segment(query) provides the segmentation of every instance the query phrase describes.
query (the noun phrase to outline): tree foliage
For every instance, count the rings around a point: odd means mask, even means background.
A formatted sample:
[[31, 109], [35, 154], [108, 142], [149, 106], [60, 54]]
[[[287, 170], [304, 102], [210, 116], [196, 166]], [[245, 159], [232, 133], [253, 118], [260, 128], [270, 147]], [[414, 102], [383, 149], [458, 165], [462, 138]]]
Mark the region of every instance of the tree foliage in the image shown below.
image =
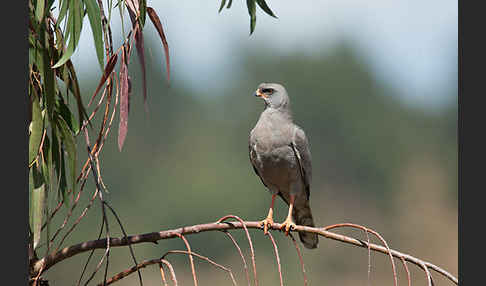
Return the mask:
[[[80, 133], [85, 133], [87, 146], [90, 153], [96, 160], [108, 135], [117, 110], [120, 118], [118, 129], [118, 145], [121, 152], [127, 134], [131, 87], [131, 82], [128, 67], [134, 44], [141, 64], [144, 100], [146, 104], [147, 95], [143, 30], [148, 18], [152, 22], [161, 40], [164, 49], [168, 82], [170, 78], [170, 66], [169, 47], [160, 18], [152, 7], [147, 6], [147, 0], [108, 0], [104, 2], [100, 0], [28, 0], [29, 12], [29, 85], [28, 89], [29, 105], [29, 217], [29, 259], [31, 263], [37, 259], [36, 250], [40, 247], [41, 233], [46, 234], [46, 254], [48, 254], [61, 229], [65, 227], [68, 217], [51, 238], [49, 229], [51, 220], [63, 205], [70, 209], [70, 214], [78, 201], [91, 167], [88, 157], [80, 171], [78, 166], [80, 146], [76, 143]], [[87, 105], [84, 103], [75, 67], [71, 60], [79, 45], [85, 17], [87, 17], [91, 29], [98, 62], [102, 73], [100, 80]], [[117, 8], [122, 23], [127, 12], [131, 23], [130, 31], [125, 32], [122, 25], [122, 45], [114, 49], [111, 28], [112, 17]], [[255, 27], [255, 2], [268, 14], [275, 16], [263, 0], [247, 1], [251, 22], [251, 33]], [[91, 123], [97, 113], [102, 113], [103, 118], [101, 126], [97, 128]], [[57, 196], [57, 206], [54, 210], [49, 209], [48, 196]], [[90, 147], [88, 131], [97, 134], [94, 144]], [[91, 106], [97, 98], [101, 94], [97, 106]], [[231, 8], [231, 0], [226, 7]], [[117, 73], [115, 68], [118, 63], [119, 68]], [[61, 245], [67, 234], [57, 246]], [[223, 0], [220, 7], [226, 4]]]

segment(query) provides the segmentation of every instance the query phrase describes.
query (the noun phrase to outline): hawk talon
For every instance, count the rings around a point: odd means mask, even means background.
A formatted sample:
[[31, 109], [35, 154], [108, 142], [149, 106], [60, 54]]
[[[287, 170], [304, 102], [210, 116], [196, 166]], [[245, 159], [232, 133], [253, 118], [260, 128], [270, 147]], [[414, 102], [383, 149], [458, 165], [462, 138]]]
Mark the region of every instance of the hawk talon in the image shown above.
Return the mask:
[[280, 229], [282, 232], [285, 227], [285, 235], [288, 236], [290, 230], [294, 230], [296, 226], [296, 224], [291, 220], [287, 219], [281, 224]]
[[272, 217], [267, 217], [267, 218], [259, 222], [260, 227], [263, 227], [264, 229], [264, 234], [267, 235], [268, 233], [268, 228], [272, 226], [274, 222]]

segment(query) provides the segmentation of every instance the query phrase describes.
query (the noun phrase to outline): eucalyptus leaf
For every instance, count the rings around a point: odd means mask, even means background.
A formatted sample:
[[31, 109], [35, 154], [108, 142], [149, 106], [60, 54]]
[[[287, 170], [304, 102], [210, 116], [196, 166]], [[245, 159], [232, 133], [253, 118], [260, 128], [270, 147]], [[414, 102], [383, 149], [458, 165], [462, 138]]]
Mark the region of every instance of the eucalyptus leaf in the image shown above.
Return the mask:
[[77, 135], [79, 131], [79, 124], [74, 115], [70, 110], [68, 106], [61, 99], [59, 100], [58, 101], [58, 111], [59, 113], [64, 119], [75, 136], [76, 135]]
[[256, 0], [257, 3], [262, 10], [263, 10], [269, 15], [275, 18], [277, 18], [277, 17], [273, 12], [268, 6], [265, 1], [266, 0]]
[[37, 0], [36, 10], [35, 11], [36, 15], [36, 19], [40, 24], [42, 21], [44, 16], [45, 6], [45, 0]]
[[70, 172], [71, 186], [74, 194], [75, 193], [76, 179], [76, 166], [77, 162], [76, 153], [76, 146], [74, 138], [72, 132], [69, 127], [65, 120], [60, 116], [59, 116], [57, 121], [59, 129], [61, 133], [62, 141], [67, 152], [68, 157], [68, 161]]
[[45, 104], [50, 119], [54, 118], [53, 117], [53, 112], [55, 105], [55, 92], [56, 88], [55, 84], [55, 73], [54, 69], [50, 67], [50, 57], [47, 49], [43, 49], [43, 59], [44, 63], [43, 74], [43, 78], [44, 98], [46, 99]]
[[35, 160], [38, 154], [43, 132], [43, 122], [39, 100], [39, 99], [34, 87], [33, 91], [32, 102], [32, 120], [30, 126], [29, 149], [29, 166]]
[[84, 0], [86, 6], [87, 12], [91, 27], [95, 45], [97, 55], [101, 70], [104, 71], [104, 53], [103, 44], [102, 31], [100, 11], [99, 7], [95, 0]]
[[252, 34], [255, 28], [256, 22], [256, 0], [247, 0], [247, 4], [248, 12], [250, 16], [250, 35]]
[[67, 28], [68, 29], [67, 34], [65, 38], [67, 39], [67, 35], [69, 35], [69, 41], [68, 46], [65, 52], [60, 59], [52, 68], [56, 68], [62, 65], [68, 61], [74, 52], [79, 42], [80, 34], [82, 28], [83, 18], [83, 2], [81, 1], [71, 0], [69, 8], [69, 16]]
[[31, 228], [33, 232], [33, 243], [34, 249], [37, 247], [40, 240], [40, 237], [45, 204], [45, 183], [41, 175], [36, 166], [32, 167], [33, 181], [33, 187], [31, 196], [29, 213], [30, 217]]
[[226, 0], [222, 0], [220, 7], [218, 11], [218, 12], [222, 12], [221, 11], [224, 7], [226, 3]]
[[66, 15], [68, 10], [70, 0], [61, 0], [61, 5], [59, 15], [56, 24], [57, 28], [62, 21]]
[[146, 4], [146, 0], [139, 0], [140, 18], [141, 26], [144, 27], [146, 16], [146, 8], [147, 8]]

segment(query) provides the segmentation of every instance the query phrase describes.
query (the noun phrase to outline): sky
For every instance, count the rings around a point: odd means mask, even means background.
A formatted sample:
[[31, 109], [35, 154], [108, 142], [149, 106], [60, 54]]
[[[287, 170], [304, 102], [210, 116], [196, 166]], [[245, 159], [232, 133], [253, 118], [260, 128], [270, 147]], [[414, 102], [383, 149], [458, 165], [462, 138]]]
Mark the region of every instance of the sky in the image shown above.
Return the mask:
[[[148, 1], [148, 5], [153, 7], [159, 15], [167, 37], [170, 49], [172, 76], [185, 79], [188, 87], [195, 89], [204, 86], [206, 90], [220, 89], [222, 82], [229, 84], [238, 80], [238, 74], [230, 72], [239, 59], [234, 53], [239, 49], [257, 49], [261, 47], [270, 47], [276, 56], [294, 52], [312, 55], [322, 55], [344, 38], [351, 39], [359, 49], [362, 58], [370, 64], [377, 78], [384, 83], [397, 89], [400, 96], [412, 104], [426, 106], [440, 105], [456, 100], [457, 93], [458, 15], [457, 1], [445, 0], [387, 0], [362, 1], [356, 0], [324, 1], [305, 1], [309, 4], [298, 4], [294, 1], [266, 1], [278, 18], [272, 18], [257, 7], [257, 21], [255, 33], [249, 36], [249, 18], [245, 1], [233, 1], [232, 7], [218, 12], [220, 1], [207, 1]], [[93, 46], [89, 22], [85, 19], [80, 45], [73, 56], [73, 62], [79, 65], [81, 72], [92, 74], [92, 68], [97, 66], [96, 56]], [[161, 61], [161, 69], [165, 66], [162, 49], [152, 48], [146, 53], [150, 60]], [[113, 35], [115, 42], [121, 35], [118, 9], [113, 9]], [[144, 31], [145, 38], [158, 40], [156, 31], [149, 22]], [[129, 19], [125, 17], [125, 27], [129, 28]]]

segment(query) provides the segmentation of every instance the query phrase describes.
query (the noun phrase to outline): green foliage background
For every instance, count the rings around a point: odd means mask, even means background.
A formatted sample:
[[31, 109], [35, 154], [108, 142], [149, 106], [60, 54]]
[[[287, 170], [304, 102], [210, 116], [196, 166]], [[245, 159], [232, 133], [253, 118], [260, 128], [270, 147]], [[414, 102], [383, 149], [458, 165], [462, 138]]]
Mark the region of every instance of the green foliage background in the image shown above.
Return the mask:
[[[264, 105], [251, 95], [261, 81], [283, 82], [287, 87], [296, 122], [304, 128], [310, 140], [313, 159], [314, 177], [311, 192], [311, 204], [317, 224], [322, 226], [340, 222], [353, 222], [373, 228], [387, 239], [391, 247], [439, 264], [453, 273], [457, 273], [457, 158], [456, 131], [457, 105], [451, 104], [440, 110], [424, 110], [406, 105], [395, 96], [396, 91], [382, 84], [375, 79], [368, 65], [358, 56], [351, 42], [345, 41], [325, 56], [310, 57], [295, 52], [276, 59], [268, 49], [255, 52], [238, 51], [243, 65], [234, 68], [239, 84], [221, 89], [219, 96], [211, 96], [202, 88], [196, 92], [185, 87], [184, 79], [175, 77], [169, 89], [161, 82], [164, 77], [157, 59], [148, 64], [150, 104], [150, 114], [143, 114], [140, 81], [135, 80], [127, 141], [123, 151], [118, 153], [115, 136], [111, 136], [101, 157], [104, 181], [110, 191], [108, 198], [119, 213], [130, 234], [142, 233], [213, 221], [226, 214], [234, 214], [249, 220], [258, 220], [265, 216], [271, 198], [254, 174], [248, 161], [247, 146], [248, 135]], [[305, 265], [312, 284], [317, 285], [324, 279], [330, 284], [351, 285], [367, 283], [367, 252], [322, 239], [316, 251], [304, 250]], [[237, 278], [244, 284], [244, 276], [237, 252], [222, 234], [212, 233], [188, 237], [194, 250], [234, 267]], [[257, 264], [262, 285], [274, 285], [279, 282], [271, 244], [260, 232], [251, 232], [255, 242]], [[295, 249], [283, 236], [276, 234], [284, 270], [284, 280], [290, 285], [300, 284], [302, 280]], [[85, 256], [54, 266], [46, 276], [62, 284], [78, 273]], [[96, 238], [100, 222], [99, 211], [96, 205], [70, 241], [74, 242]], [[182, 241], [172, 240], [155, 245], [134, 247], [138, 259], [152, 259], [171, 249], [183, 249]], [[391, 267], [383, 255], [372, 254], [372, 281], [378, 284], [392, 283]], [[224, 273], [198, 262], [196, 266], [202, 285], [230, 282]], [[112, 274], [131, 265], [127, 249], [114, 249], [110, 268]], [[173, 257], [180, 284], [191, 283], [187, 257]], [[144, 270], [144, 280], [159, 279], [157, 269]], [[411, 266], [414, 283], [425, 281], [422, 272]], [[280, 201], [276, 211], [277, 220], [283, 220], [287, 210]], [[136, 275], [119, 284], [128, 285], [136, 282]], [[242, 247], [247, 248], [243, 236], [237, 234]], [[406, 279], [402, 268], [398, 266], [400, 280]], [[343, 231], [347, 233], [366, 239], [362, 233]], [[436, 277], [438, 285], [446, 282]]]

